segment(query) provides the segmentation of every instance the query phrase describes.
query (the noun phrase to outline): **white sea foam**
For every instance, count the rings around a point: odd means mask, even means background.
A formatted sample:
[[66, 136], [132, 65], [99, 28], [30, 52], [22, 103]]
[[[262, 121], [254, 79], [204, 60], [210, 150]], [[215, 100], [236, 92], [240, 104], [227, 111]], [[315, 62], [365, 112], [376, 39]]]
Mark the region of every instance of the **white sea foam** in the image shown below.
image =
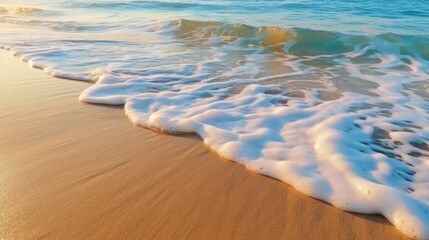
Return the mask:
[[[217, 76], [211, 76], [209, 63], [227, 61], [228, 54], [198, 63], [193, 72], [181, 76], [171, 75], [190, 66], [181, 64], [151, 68], [146, 77], [130, 78], [105, 75], [95, 84], [82, 93], [80, 100], [88, 102], [110, 104], [125, 104], [126, 114], [134, 124], [170, 133], [195, 133], [202, 137], [205, 143], [222, 156], [235, 161], [254, 171], [273, 177], [290, 184], [305, 194], [321, 199], [345, 210], [366, 213], [380, 213], [408, 236], [427, 238], [429, 217], [429, 150], [428, 101], [404, 86], [409, 83], [427, 80], [429, 76], [425, 70], [429, 66], [427, 61], [417, 61], [414, 57], [404, 70], [391, 70], [404, 66], [398, 45], [387, 46], [381, 39], [372, 39], [369, 47], [358, 48], [348, 53], [292, 59], [273, 58], [269, 64], [278, 64], [284, 67], [281, 74], [275, 75], [258, 66], [267, 64], [267, 57], [253, 56], [245, 60], [238, 66], [223, 69]], [[377, 63], [368, 63], [366, 58], [363, 64], [351, 63], [357, 58], [368, 53], [373, 48], [381, 52], [371, 56]], [[327, 67], [329, 74], [320, 74], [320, 66], [328, 59], [336, 63]], [[317, 84], [312, 84], [312, 74], [317, 76], [318, 72], [322, 77]], [[170, 78], [175, 79], [173, 84], [157, 81]], [[298, 91], [306, 97], [295, 97], [291, 90]]]
[[[55, 22], [42, 18], [35, 26], [44, 27], [45, 39], [34, 39], [28, 34], [16, 39], [16, 31], [10, 30], [0, 41], [5, 46], [31, 65], [55, 76], [96, 82], [81, 94], [80, 100], [91, 103], [125, 105], [125, 112], [134, 124], [173, 134], [196, 133], [204, 140], [205, 144], [222, 156], [242, 164], [251, 170], [286, 182], [306, 194], [325, 201], [345, 210], [364, 213], [380, 213], [408, 236], [429, 239], [429, 95], [427, 83], [429, 76], [429, 41], [427, 37], [386, 34], [371, 36], [343, 34], [337, 32], [273, 27], [253, 27], [249, 25], [198, 21], [182, 19], [173, 21], [141, 23], [133, 22], [126, 28], [119, 28], [117, 22], [98, 24], [98, 30], [79, 28], [79, 21]], [[26, 26], [25, 20], [8, 16], [0, 22]]]

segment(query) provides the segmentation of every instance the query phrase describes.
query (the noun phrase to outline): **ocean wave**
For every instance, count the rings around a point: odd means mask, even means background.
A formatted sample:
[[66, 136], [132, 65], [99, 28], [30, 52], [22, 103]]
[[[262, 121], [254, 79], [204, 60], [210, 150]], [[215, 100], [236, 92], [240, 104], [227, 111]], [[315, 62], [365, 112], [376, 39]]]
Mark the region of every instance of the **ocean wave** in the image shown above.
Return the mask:
[[128, 27], [109, 29], [109, 34], [134, 35], [121, 41], [90, 39], [85, 34], [77, 38], [57, 38], [36, 42], [9, 39], [9, 48], [17, 53], [21, 58], [53, 75], [96, 82], [81, 94], [80, 100], [85, 102], [124, 105], [126, 114], [134, 124], [172, 134], [197, 133], [209, 147], [224, 157], [237, 162], [256, 172], [273, 177], [289, 184], [306, 194], [325, 201], [345, 210], [366, 213], [380, 213], [410, 237], [429, 238], [429, 146], [429, 99], [426, 85], [429, 78], [429, 40], [427, 36], [393, 34], [355, 35], [338, 32], [276, 26], [251, 26], [246, 24], [185, 19], [155, 22]]
[[372, 36], [354, 35], [349, 35], [336, 32], [328, 31], [294, 28], [290, 29], [273, 26], [261, 26], [257, 27], [243, 24], [234, 24], [212, 21], [201, 21], [184, 19], [168, 22], [163, 28], [172, 30], [176, 37], [196, 42], [203, 41], [221, 40], [227, 43], [234, 42], [238, 42], [245, 46], [263, 46], [297, 56], [314, 56], [338, 54], [355, 51], [358, 48], [363, 48], [380, 41], [393, 47], [395, 45], [400, 46], [401, 53], [405, 55], [410, 55], [414, 57], [420, 57], [426, 60], [429, 60], [429, 50], [428, 46], [429, 38], [424, 36], [412, 36], [389, 33]]

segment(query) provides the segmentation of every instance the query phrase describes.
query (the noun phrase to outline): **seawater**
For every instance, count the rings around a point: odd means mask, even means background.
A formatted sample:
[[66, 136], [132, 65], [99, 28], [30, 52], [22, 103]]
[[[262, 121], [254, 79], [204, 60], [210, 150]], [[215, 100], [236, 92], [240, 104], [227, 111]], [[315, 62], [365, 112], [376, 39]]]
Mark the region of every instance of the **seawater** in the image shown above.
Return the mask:
[[94, 82], [80, 97], [80, 101], [123, 106], [127, 115], [134, 124], [172, 134], [195, 133], [202, 137], [206, 145], [221, 155], [245, 166], [249, 169], [285, 182], [308, 195], [330, 203], [344, 210], [365, 213], [380, 213], [400, 230], [411, 237], [429, 239], [429, 4], [425, 1], [412, 0], [370, 1], [324, 1], [312, 0], [290, 1], [265, 0], [257, 1], [223, 0], [201, 1], [122, 1], [112, 0], [86, 1], [0, 0], [0, 45], [31, 65], [57, 77]]

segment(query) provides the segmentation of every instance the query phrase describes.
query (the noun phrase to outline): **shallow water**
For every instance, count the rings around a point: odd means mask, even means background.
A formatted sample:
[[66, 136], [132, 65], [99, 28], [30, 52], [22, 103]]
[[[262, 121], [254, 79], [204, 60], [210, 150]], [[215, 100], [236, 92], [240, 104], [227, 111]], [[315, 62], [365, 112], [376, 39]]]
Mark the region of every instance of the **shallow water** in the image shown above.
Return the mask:
[[134, 124], [175, 134], [193, 132], [201, 136], [206, 144], [223, 156], [244, 165], [250, 169], [286, 182], [306, 194], [323, 200], [345, 210], [367, 213], [380, 213], [407, 235], [429, 239], [429, 125], [429, 95], [428, 91], [429, 69], [429, 8], [424, 1], [379, 1], [363, 4], [359, 1], [224, 1], [61, 1], [33, 1], [30, 7], [18, 1], [3, 1], [0, 5], [0, 46], [13, 51], [22, 59], [54, 76], [94, 82], [79, 98], [85, 102], [124, 105], [127, 115]]

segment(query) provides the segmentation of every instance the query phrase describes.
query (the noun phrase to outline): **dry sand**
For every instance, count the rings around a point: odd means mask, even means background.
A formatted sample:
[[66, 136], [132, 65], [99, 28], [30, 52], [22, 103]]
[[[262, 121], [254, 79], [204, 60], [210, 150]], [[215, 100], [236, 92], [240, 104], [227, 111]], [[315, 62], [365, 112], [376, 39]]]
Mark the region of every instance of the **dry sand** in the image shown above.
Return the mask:
[[359, 215], [345, 212], [302, 194], [283, 183], [251, 172], [238, 164], [222, 159], [205, 148], [201, 140], [194, 136], [168, 136], [132, 126], [120, 108], [90, 105], [78, 103], [78, 95], [89, 84], [73, 81], [53, 78], [36, 69], [31, 69], [7, 52], [0, 49], [0, 239], [331, 239], [405, 239], [402, 234], [380, 216]]

